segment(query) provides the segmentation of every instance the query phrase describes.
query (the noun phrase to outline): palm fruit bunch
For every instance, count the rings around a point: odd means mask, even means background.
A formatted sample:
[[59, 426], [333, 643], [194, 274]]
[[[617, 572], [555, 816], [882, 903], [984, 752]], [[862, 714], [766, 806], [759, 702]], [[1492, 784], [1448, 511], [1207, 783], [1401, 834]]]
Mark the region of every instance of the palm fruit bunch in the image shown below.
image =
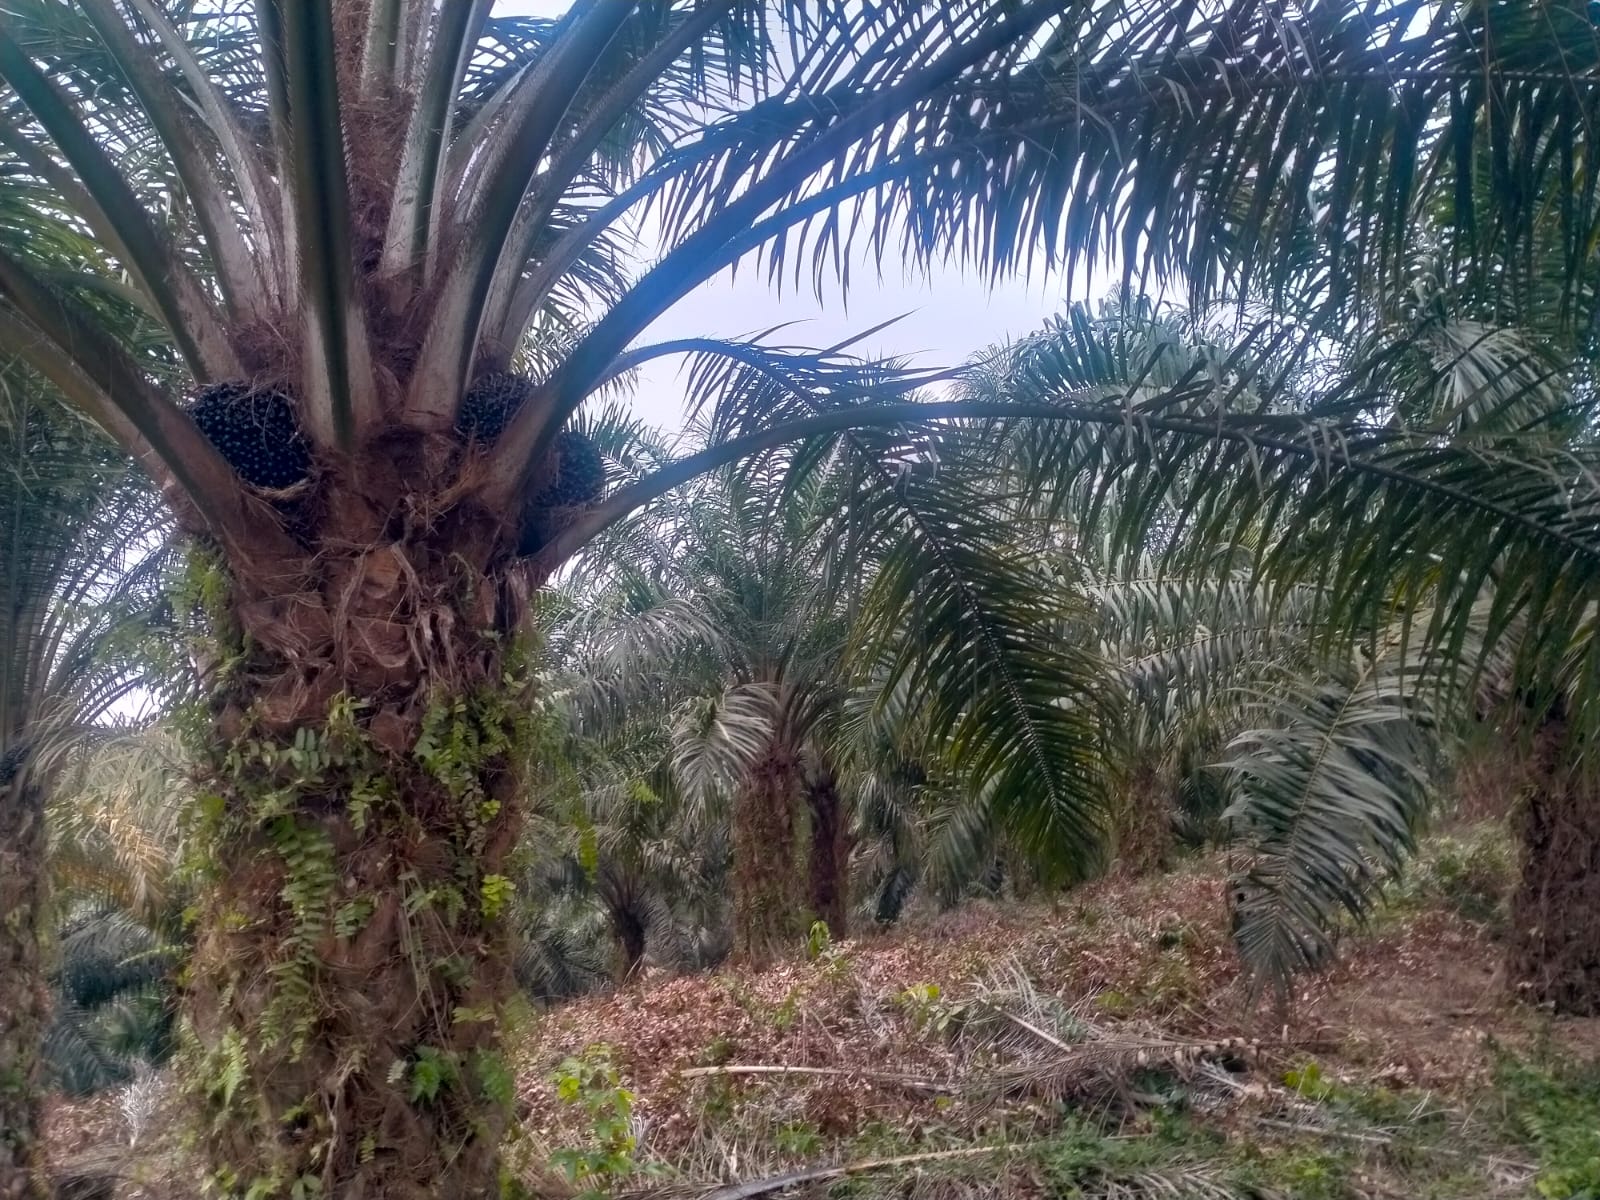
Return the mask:
[[457, 433], [467, 440], [488, 446], [496, 442], [512, 418], [535, 389], [532, 381], [523, 376], [507, 372], [494, 371], [478, 376], [463, 397], [459, 406], [455, 426]]
[[308, 478], [311, 462], [310, 451], [297, 422], [293, 402], [285, 392], [269, 387], [258, 387], [245, 382], [225, 382], [206, 387], [191, 403], [188, 411], [203, 434], [244, 480], [257, 487], [276, 490], [290, 487]]
[[0, 754], [0, 787], [8, 787], [21, 771], [29, 749], [26, 742], [14, 745]]
[[535, 507], [550, 508], [584, 505], [596, 500], [604, 489], [605, 475], [603, 459], [594, 442], [584, 434], [573, 430], [563, 430], [556, 438], [553, 473], [531, 500]]
[[[564, 430], [557, 437], [548, 473], [539, 491], [530, 498], [529, 508], [568, 507], [590, 503], [600, 495], [605, 481], [603, 458], [592, 440], [578, 431]], [[477, 377], [460, 402], [455, 429], [465, 439], [492, 446], [534, 390], [534, 383], [526, 377], [507, 372], [488, 372]]]
[[552, 467], [539, 489], [528, 498], [522, 513], [522, 534], [518, 552], [527, 556], [536, 553], [569, 519], [568, 512], [574, 507], [588, 504], [600, 497], [605, 481], [603, 460], [598, 449], [590, 438], [574, 430], [564, 430], [558, 435], [551, 459]]
[[[592, 439], [574, 430], [563, 430], [557, 437], [545, 471], [538, 482], [538, 490], [528, 496], [521, 512], [522, 534], [518, 553], [533, 554], [564, 521], [553, 511], [589, 504], [600, 496], [605, 484], [604, 460]], [[461, 399], [454, 429], [464, 440], [492, 446], [536, 388], [531, 379], [509, 372], [491, 371], [479, 375]]]

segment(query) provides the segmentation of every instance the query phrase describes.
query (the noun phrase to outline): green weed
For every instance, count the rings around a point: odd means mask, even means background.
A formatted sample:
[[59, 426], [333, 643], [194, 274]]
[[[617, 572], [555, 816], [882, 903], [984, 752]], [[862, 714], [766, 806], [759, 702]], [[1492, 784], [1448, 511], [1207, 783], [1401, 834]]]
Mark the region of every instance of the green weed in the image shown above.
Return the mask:
[[1516, 876], [1516, 852], [1512, 839], [1501, 825], [1487, 822], [1456, 834], [1436, 835], [1425, 839], [1401, 883], [1391, 893], [1391, 903], [1400, 909], [1442, 908], [1477, 923], [1501, 928], [1506, 918], [1506, 905]]
[[1536, 1151], [1539, 1167], [1535, 1188], [1544, 1200], [1600, 1200], [1600, 1066], [1592, 1065], [1576, 1070], [1554, 1068], [1507, 1058], [1498, 1063], [1495, 1080], [1510, 1133]]
[[620, 1077], [612, 1063], [608, 1046], [590, 1046], [581, 1058], [567, 1057], [553, 1077], [561, 1102], [584, 1109], [591, 1127], [585, 1146], [562, 1147], [550, 1157], [581, 1190], [580, 1196], [598, 1198], [611, 1194], [617, 1184], [627, 1181], [646, 1170], [636, 1157], [637, 1143], [631, 1128], [633, 1093], [620, 1086]]

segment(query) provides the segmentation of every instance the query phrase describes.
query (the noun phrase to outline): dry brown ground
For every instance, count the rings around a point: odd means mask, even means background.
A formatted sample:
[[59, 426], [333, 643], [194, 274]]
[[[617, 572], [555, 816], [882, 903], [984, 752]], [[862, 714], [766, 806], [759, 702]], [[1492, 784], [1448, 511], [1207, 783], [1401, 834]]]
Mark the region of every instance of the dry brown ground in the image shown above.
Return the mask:
[[[1287, 1067], [1313, 1057], [1326, 1078], [1437, 1096], [1441, 1104], [1470, 1108], [1484, 1091], [1498, 1046], [1520, 1052], [1553, 1045], [1568, 1060], [1600, 1062], [1600, 1019], [1555, 1019], [1510, 1001], [1501, 977], [1499, 948], [1485, 930], [1441, 910], [1415, 912], [1346, 939], [1336, 968], [1301, 984], [1285, 1008], [1268, 1001], [1249, 1007], [1227, 936], [1219, 867], [1204, 865], [1161, 877], [1101, 881], [1054, 904], [977, 904], [837, 944], [818, 961], [796, 960], [753, 972], [730, 965], [712, 974], [672, 977], [650, 975], [611, 993], [577, 1001], [530, 1019], [514, 1037], [523, 1154], [532, 1159], [584, 1139], [587, 1117], [558, 1101], [550, 1075], [565, 1057], [606, 1042], [641, 1119], [645, 1155], [689, 1166], [706, 1178], [733, 1174], [739, 1162], [701, 1162], [713, 1144], [723, 1156], [740, 1152], [714, 1128], [754, 1097], [764, 1106], [763, 1124], [744, 1126], [743, 1136], [771, 1140], [778, 1130], [804, 1129], [825, 1155], [858, 1145], [863, 1129], [894, 1130], [905, 1146], [958, 1125], [966, 1136], [993, 1137], [996, 1112], [879, 1077], [898, 1076], [949, 1083], [976, 1069], [1000, 1069], [1000, 1057], [962, 1053], [936, 1026], [966, 999], [1006, 989], [1021, 978], [1114, 1035], [1215, 1041], [1237, 1037], [1262, 1044], [1243, 1077], [1278, 1087]], [[123, 1136], [114, 1100], [53, 1105], [49, 1138], [58, 1161], [93, 1153]], [[821, 1068], [849, 1075], [729, 1078], [684, 1072], [730, 1064]], [[1026, 1129], [1024, 1105], [1003, 1112], [1007, 1133]], [[145, 1172], [177, 1187], [173, 1174], [151, 1162]]]
[[793, 961], [751, 973], [729, 967], [712, 975], [645, 978], [610, 994], [577, 1001], [543, 1016], [520, 1043], [521, 1095], [535, 1128], [551, 1121], [555, 1103], [547, 1078], [562, 1058], [598, 1041], [608, 1043], [642, 1109], [659, 1119], [666, 1133], [689, 1119], [673, 1106], [684, 1090], [678, 1073], [712, 1061], [850, 1067], [863, 1071], [936, 1072], [948, 1063], [943, 1046], [903, 1017], [906, 989], [933, 983], [951, 1000], [982, 987], [998, 972], [1017, 969], [1070, 1006], [1081, 1002], [1110, 1021], [1136, 1019], [1178, 1036], [1303, 1044], [1328, 1068], [1456, 1094], [1483, 1081], [1494, 1044], [1523, 1049], [1547, 1037], [1586, 1061], [1600, 1060], [1600, 1019], [1552, 1019], [1511, 1001], [1503, 983], [1499, 947], [1484, 930], [1446, 912], [1428, 911], [1346, 939], [1335, 969], [1301, 983], [1284, 1011], [1269, 996], [1249, 1009], [1223, 916], [1221, 871], [1203, 868], [1162, 877], [1101, 881], [1055, 906], [971, 904], [957, 911], [842, 943], [835, 949], [846, 970]]

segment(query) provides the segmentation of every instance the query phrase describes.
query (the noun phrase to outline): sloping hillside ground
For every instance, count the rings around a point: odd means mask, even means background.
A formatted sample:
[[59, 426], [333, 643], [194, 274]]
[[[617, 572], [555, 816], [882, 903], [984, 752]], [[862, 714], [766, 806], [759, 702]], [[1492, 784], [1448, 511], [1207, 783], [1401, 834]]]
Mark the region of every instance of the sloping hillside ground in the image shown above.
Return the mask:
[[[1158, 878], [1104, 881], [1051, 904], [977, 904], [834, 945], [762, 971], [651, 978], [520, 1021], [513, 1043], [520, 1114], [512, 1161], [538, 1194], [798, 1195], [812, 1197], [1434, 1197], [1600, 1198], [1600, 1020], [1559, 1019], [1507, 1002], [1495, 932], [1509, 863], [1496, 833], [1435, 838], [1410, 881], [1371, 927], [1345, 938], [1337, 967], [1301, 984], [1284, 1005], [1267, 998], [1249, 1010], [1228, 943], [1221, 866], [1204, 862]], [[127, 1134], [112, 1099], [58, 1110], [55, 1143], [67, 1160]], [[182, 1172], [156, 1136], [126, 1174], [148, 1180], [125, 1194], [173, 1195]]]

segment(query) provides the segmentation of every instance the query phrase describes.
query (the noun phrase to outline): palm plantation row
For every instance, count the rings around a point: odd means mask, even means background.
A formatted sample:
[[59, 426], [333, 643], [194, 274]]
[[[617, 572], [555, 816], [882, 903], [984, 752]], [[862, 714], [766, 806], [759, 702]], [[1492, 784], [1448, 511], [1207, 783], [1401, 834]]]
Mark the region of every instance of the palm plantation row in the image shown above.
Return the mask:
[[[0, 25], [0, 344], [7, 366], [9, 649], [0, 687], [7, 923], [0, 1195], [25, 1194], [35, 1154], [44, 795], [138, 669], [117, 656], [120, 605], [162, 567], [131, 464], [147, 472], [191, 546], [179, 588], [143, 617], [186, 640], [190, 664], [166, 663], [194, 780], [184, 1050], [197, 1124], [219, 1194], [493, 1195], [508, 1098], [495, 1021], [516, 986], [513, 877], [559, 867], [568, 828], [582, 885], [601, 892], [626, 965], [649, 948], [659, 906], [732, 896], [738, 947], [767, 954], [804, 935], [802, 912], [843, 925], [855, 887], [888, 915], [913, 883], [952, 895], [998, 860], [1052, 885], [1094, 869], [1212, 777], [1193, 766], [1228, 757], [1226, 833], [1247, 851], [1234, 895], [1241, 953], [1270, 980], [1324, 957], [1324, 931], [1402, 857], [1427, 804], [1429, 763], [1461, 720], [1505, 722], [1536, 759], [1516, 966], [1536, 998], [1578, 1010], [1596, 1005], [1589, 744], [1596, 719], [1595, 534], [1589, 391], [1596, 33], [1584, 4], [1277, 5], [580, 3], [554, 21], [494, 17], [491, 4], [11, 0]], [[1184, 326], [1129, 302], [1103, 322], [1082, 313], [947, 380], [831, 352], [711, 338], [641, 347], [640, 333], [702, 280], [743, 259], [822, 280], [855, 251], [1004, 272], [1048, 261], [1081, 273], [1115, 250], [1133, 281], [1186, 284], [1194, 312], [1231, 315]], [[592, 401], [652, 358], [683, 354], [702, 448], [681, 455]], [[635, 265], [628, 238], [641, 221], [660, 232], [659, 261]], [[152, 563], [106, 572], [105, 532]], [[443, 1080], [423, 1095], [405, 1077], [424, 1061]], [[752, 870], [752, 851], [777, 846], [778, 870]]]

